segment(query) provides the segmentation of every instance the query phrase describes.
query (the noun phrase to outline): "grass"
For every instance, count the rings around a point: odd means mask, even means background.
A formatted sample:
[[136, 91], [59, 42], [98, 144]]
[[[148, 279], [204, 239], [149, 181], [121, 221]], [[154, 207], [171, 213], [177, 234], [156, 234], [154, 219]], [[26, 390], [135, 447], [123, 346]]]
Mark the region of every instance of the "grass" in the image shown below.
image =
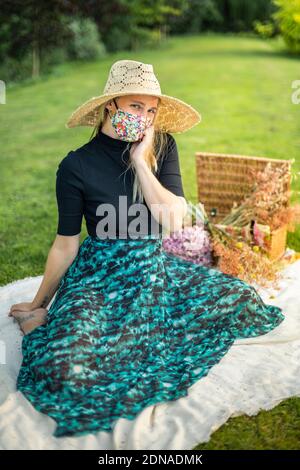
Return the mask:
[[[286, 54], [276, 41], [263, 41], [254, 37], [212, 34], [214, 35], [177, 37], [171, 38], [161, 50], [119, 53], [112, 54], [99, 62], [71, 62], [55, 67], [53, 74], [34, 82], [11, 86], [7, 84], [6, 104], [0, 107], [1, 165], [0, 249], [1, 285], [29, 276], [36, 276], [43, 273], [48, 252], [56, 235], [57, 213], [55, 194], [55, 177], [58, 164], [68, 151], [79, 147], [89, 139], [93, 128], [66, 129], [64, 125], [71, 112], [83, 102], [102, 93], [110, 66], [116, 60], [125, 58], [152, 63], [164, 93], [175, 96], [193, 105], [202, 115], [202, 122], [186, 133], [174, 135], [178, 145], [186, 198], [196, 203], [197, 195], [194, 155], [196, 151], [233, 153], [283, 159], [294, 159], [291, 203], [299, 201], [300, 183], [296, 176], [300, 169], [300, 106], [291, 102], [292, 82], [299, 78], [299, 59]], [[209, 443], [200, 448], [295, 448], [299, 443], [299, 417], [300, 397], [283, 402], [271, 411], [263, 411], [255, 417], [244, 416], [231, 419], [214, 433]], [[297, 230], [288, 234], [288, 246], [300, 252], [300, 225]], [[273, 431], [277, 426], [285, 431], [275, 436]], [[84, 223], [80, 240], [87, 235]]]
[[231, 418], [213, 434], [209, 442], [207, 443], [198, 444], [193, 450], [299, 450], [300, 436], [300, 399], [293, 397], [283, 401], [277, 406], [271, 410], [267, 411], [263, 410], [254, 416], [242, 416]]

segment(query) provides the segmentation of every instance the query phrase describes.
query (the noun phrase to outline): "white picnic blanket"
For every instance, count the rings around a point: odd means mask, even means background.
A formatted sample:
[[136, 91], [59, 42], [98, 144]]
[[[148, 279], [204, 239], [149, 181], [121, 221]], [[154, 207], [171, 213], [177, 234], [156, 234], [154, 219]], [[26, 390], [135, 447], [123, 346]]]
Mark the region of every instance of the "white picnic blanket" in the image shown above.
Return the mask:
[[120, 417], [111, 433], [102, 431], [84, 436], [56, 438], [52, 436], [56, 424], [53, 419], [34, 409], [28, 400], [15, 388], [16, 380], [21, 363], [21, 345], [22, 335], [18, 327], [7, 314], [11, 304], [32, 300], [42, 280], [42, 276], [30, 277], [0, 287], [0, 449], [62, 449], [133, 450], [184, 450], [191, 449], [199, 443], [209, 441], [211, 434], [231, 417], [243, 414], [254, 415], [261, 410], [271, 409], [288, 397], [300, 396], [300, 259], [286, 267], [282, 272], [284, 277], [280, 282], [280, 290], [256, 288], [266, 303], [281, 306], [286, 318], [281, 324], [268, 334], [257, 337], [236, 340], [222, 360], [211, 369], [208, 374], [190, 387], [188, 395], [175, 401], [161, 403], [155, 406], [154, 415], [151, 416], [154, 406], [147, 407], [132, 421]]

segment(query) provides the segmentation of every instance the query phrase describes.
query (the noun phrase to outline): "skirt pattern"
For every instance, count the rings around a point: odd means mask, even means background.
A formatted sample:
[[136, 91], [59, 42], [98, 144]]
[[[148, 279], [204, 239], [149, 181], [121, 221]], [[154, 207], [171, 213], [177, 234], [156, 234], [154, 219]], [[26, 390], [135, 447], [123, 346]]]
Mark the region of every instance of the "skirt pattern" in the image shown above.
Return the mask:
[[62, 278], [48, 312], [48, 321], [24, 336], [22, 340], [22, 361], [16, 386], [37, 410], [53, 418], [56, 422], [55, 437], [80, 435], [102, 431], [110, 432], [119, 418], [134, 419], [145, 407], [186, 396], [190, 386], [206, 375], [213, 366], [221, 360], [236, 339], [267, 334], [285, 319], [280, 307], [265, 304], [254, 287], [235, 277], [225, 274], [218, 270], [190, 262], [168, 253], [163, 249], [162, 239], [149, 235], [139, 239], [101, 239], [88, 236], [82, 242], [76, 257]]

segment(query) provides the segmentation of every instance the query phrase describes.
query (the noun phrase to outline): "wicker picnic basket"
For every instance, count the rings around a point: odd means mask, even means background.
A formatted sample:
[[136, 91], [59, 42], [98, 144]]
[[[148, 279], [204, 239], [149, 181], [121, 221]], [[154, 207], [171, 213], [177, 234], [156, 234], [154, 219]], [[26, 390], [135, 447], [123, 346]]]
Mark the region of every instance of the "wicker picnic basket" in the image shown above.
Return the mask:
[[[292, 161], [240, 155], [203, 152], [196, 152], [196, 175], [197, 181], [198, 199], [204, 206], [210, 221], [216, 223], [220, 222], [225, 216], [229, 214], [235, 201], [239, 205], [251, 188], [247, 174], [250, 168], [256, 171], [262, 171], [268, 162], [275, 166], [283, 166], [286, 171], [290, 174]], [[271, 232], [268, 250], [268, 257], [274, 261], [280, 258], [285, 251], [288, 225], [286, 224]], [[290, 178], [287, 178], [288, 181], [284, 190], [289, 193], [290, 189]]]

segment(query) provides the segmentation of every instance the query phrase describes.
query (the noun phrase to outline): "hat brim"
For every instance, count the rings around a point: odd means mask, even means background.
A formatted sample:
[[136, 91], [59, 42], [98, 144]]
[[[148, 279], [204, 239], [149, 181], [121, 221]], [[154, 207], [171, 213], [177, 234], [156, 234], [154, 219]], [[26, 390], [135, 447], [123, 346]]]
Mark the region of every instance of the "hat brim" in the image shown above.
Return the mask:
[[64, 127], [70, 128], [78, 126], [90, 126], [94, 127], [98, 121], [98, 111], [100, 106], [104, 103], [115, 97], [136, 94], [143, 94], [153, 96], [160, 98], [160, 104], [157, 112], [155, 116], [154, 129], [162, 132], [179, 133], [185, 132], [201, 122], [202, 118], [200, 113], [191, 106], [178, 98], [163, 94], [156, 94], [144, 92], [119, 92], [112, 94], [93, 97], [77, 108], [71, 115]]

